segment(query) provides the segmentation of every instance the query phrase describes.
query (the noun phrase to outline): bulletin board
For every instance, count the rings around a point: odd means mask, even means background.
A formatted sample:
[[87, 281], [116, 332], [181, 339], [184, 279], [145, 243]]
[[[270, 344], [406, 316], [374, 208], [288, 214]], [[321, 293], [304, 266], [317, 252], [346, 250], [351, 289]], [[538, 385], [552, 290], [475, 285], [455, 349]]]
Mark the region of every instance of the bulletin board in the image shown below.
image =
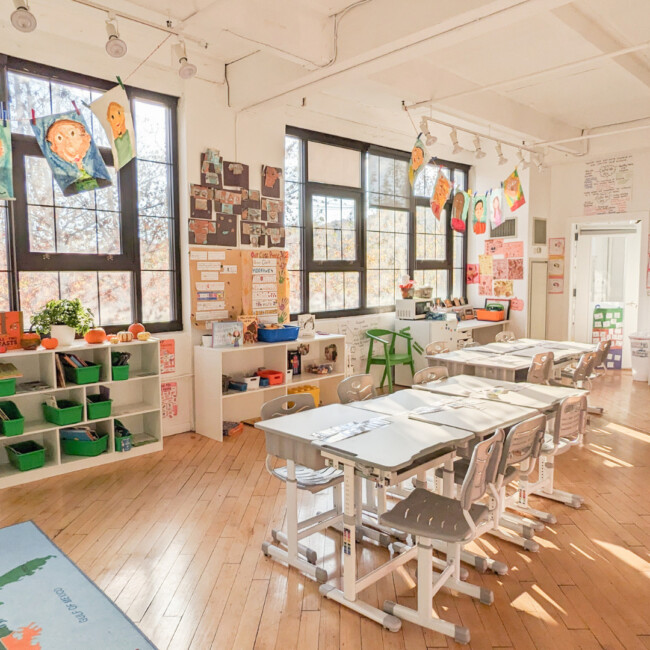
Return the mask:
[[289, 281], [287, 269], [288, 263], [288, 251], [280, 250], [241, 250], [243, 289], [243, 313], [258, 316], [259, 323], [289, 323]]

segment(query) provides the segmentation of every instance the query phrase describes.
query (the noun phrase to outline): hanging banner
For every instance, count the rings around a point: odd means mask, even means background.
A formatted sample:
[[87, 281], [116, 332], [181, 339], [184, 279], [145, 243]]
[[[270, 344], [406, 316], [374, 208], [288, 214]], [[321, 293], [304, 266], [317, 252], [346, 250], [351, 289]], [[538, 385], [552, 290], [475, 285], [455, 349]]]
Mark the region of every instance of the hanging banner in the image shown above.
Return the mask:
[[471, 198], [467, 192], [461, 191], [457, 191], [453, 199], [452, 208], [451, 225], [452, 229], [458, 232], [466, 232], [466, 222], [471, 202]]
[[12, 153], [11, 136], [11, 132], [9, 122], [6, 123], [6, 126], [0, 121], [0, 200], [14, 200], [13, 185]]
[[427, 147], [421, 138], [422, 134], [420, 134], [417, 139], [412, 149], [408, 171], [408, 175], [411, 186], [413, 187], [418, 177], [428, 162], [430, 158]]
[[504, 182], [504, 190], [505, 198], [511, 212], [516, 211], [519, 207], [523, 206], [526, 202], [517, 169], [512, 172]]

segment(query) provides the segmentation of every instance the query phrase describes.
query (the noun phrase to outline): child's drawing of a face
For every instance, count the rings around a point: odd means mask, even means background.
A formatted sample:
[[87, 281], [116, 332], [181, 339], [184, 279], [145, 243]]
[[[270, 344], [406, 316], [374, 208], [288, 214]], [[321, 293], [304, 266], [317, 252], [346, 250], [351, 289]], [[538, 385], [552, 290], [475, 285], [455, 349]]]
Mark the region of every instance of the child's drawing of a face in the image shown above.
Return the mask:
[[126, 131], [124, 108], [119, 104], [115, 102], [111, 102], [108, 107], [107, 114], [107, 118], [111, 126], [114, 140], [123, 135]]
[[484, 212], [484, 205], [482, 200], [478, 200], [480, 201], [477, 201], [474, 207], [474, 214], [477, 219], [480, 220], [483, 218]]
[[264, 181], [265, 187], [270, 188], [274, 187], [279, 177], [279, 172], [277, 168], [269, 166], [265, 167], [265, 177]]
[[422, 149], [418, 146], [413, 148], [411, 157], [412, 163], [412, 169], [416, 170], [423, 164], [424, 160], [424, 153]]
[[55, 122], [50, 126], [47, 132], [46, 139], [49, 142], [52, 152], [65, 161], [75, 164], [79, 168], [81, 168], [83, 159], [90, 148], [91, 138], [82, 124], [73, 120], [62, 119]]

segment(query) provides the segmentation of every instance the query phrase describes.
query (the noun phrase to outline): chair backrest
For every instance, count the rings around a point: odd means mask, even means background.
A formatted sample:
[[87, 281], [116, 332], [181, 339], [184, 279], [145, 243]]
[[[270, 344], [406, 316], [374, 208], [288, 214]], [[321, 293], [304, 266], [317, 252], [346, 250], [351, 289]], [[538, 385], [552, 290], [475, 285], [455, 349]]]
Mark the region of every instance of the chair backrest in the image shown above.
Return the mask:
[[544, 414], [539, 414], [521, 422], [511, 428], [506, 437], [499, 465], [498, 476], [502, 477], [509, 466], [519, 464], [528, 459], [537, 459], [540, 453], [546, 428], [546, 418]]
[[593, 371], [597, 360], [597, 352], [587, 352], [581, 356], [573, 374], [573, 381], [575, 382], [584, 381], [589, 378]]
[[593, 368], [597, 368], [605, 365], [612, 344], [612, 340], [608, 340], [604, 341], [600, 341], [596, 352], [597, 358]]
[[315, 402], [312, 393], [298, 393], [279, 397], [266, 402], [262, 407], [261, 412], [262, 420], [270, 419], [284, 416], [315, 408]]
[[473, 341], [468, 341], [470, 342], [460, 342], [458, 347], [461, 349], [472, 348], [481, 346], [481, 343]]
[[449, 345], [443, 341], [436, 341], [428, 344], [425, 349], [425, 355], [433, 355], [438, 354], [445, 353], [450, 351]]
[[351, 402], [362, 401], [374, 398], [376, 395], [373, 379], [370, 374], [357, 374], [349, 377], [341, 381], [337, 387], [337, 391], [339, 399], [342, 404], [346, 404]]
[[497, 333], [495, 337], [495, 342], [506, 342], [515, 341], [517, 338], [514, 332], [509, 330], [504, 330], [504, 331]]
[[489, 484], [494, 483], [496, 478], [503, 447], [504, 435], [503, 429], [499, 429], [493, 436], [487, 438], [475, 445], [466, 475], [460, 490], [460, 502], [463, 510], [469, 510], [472, 504], [484, 495]]
[[570, 441], [577, 441], [584, 433], [586, 425], [588, 404], [586, 395], [578, 395], [565, 398], [560, 404], [555, 417], [553, 438], [556, 446], [560, 438], [564, 438]]
[[413, 384], [415, 385], [424, 384], [429, 382], [447, 378], [449, 375], [447, 367], [443, 366], [432, 366], [421, 369], [413, 375]]
[[551, 378], [553, 373], [554, 359], [554, 355], [552, 351], [545, 352], [536, 354], [533, 358], [527, 374], [527, 382], [538, 384], [549, 384]]

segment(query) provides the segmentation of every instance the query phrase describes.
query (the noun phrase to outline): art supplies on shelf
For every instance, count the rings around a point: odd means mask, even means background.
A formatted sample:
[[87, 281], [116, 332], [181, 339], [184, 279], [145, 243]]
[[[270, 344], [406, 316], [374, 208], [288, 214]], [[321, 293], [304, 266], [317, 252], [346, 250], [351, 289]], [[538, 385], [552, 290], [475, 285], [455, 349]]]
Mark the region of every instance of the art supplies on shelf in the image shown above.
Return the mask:
[[307, 373], [319, 375], [324, 375], [331, 374], [334, 370], [334, 363], [329, 363], [315, 364], [310, 364], [306, 369]]

